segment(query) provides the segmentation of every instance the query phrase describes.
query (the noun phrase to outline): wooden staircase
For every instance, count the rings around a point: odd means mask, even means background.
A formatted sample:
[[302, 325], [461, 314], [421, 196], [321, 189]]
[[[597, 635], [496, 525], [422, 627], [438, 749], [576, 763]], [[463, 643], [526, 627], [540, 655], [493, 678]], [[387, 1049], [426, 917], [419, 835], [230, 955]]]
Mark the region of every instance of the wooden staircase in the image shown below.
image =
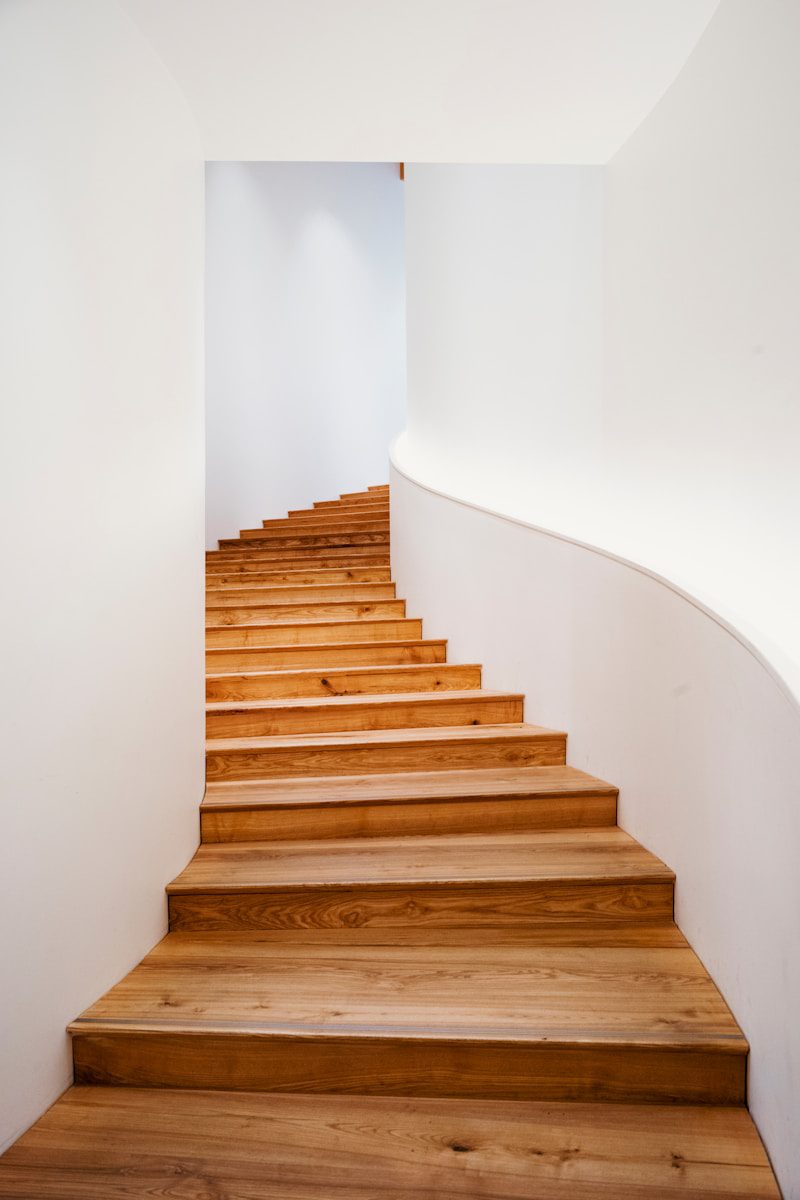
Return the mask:
[[423, 638], [421, 619], [407, 615], [389, 574], [389, 488], [376, 486], [244, 531], [207, 555], [207, 791], [200, 811], [202, 845], [168, 890], [170, 932], [145, 960], [71, 1025], [76, 1084], [0, 1161], [0, 1197], [169, 1197], [216, 1200], [513, 1197], [554, 1198], [778, 1197], [777, 1186], [746, 1106], [747, 1043], [719, 993], [673, 921], [673, 873], [616, 825], [616, 788], [566, 765], [566, 734], [524, 722], [522, 695], [483, 689], [480, 665], [447, 663], [445, 641]]

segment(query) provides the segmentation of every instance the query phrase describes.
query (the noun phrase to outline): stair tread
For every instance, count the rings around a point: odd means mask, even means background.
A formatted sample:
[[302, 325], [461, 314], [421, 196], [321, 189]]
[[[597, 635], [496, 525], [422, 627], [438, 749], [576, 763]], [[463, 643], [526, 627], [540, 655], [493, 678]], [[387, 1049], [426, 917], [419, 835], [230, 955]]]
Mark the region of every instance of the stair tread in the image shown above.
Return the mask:
[[384, 624], [388, 625], [406, 621], [419, 621], [421, 618], [396, 616], [373, 616], [368, 614], [366, 622], [362, 619], [355, 617], [334, 617], [327, 619], [295, 617], [287, 621], [270, 621], [250, 622], [246, 624], [233, 626], [226, 624], [216, 625], [206, 624], [206, 631], [223, 630], [227, 632], [234, 630], [285, 628], [297, 626], [327, 626], [352, 625], [357, 628], [359, 624], [366, 623]]
[[72, 1200], [77, 1195], [123, 1200], [175, 1194], [208, 1195], [211, 1178], [215, 1195], [278, 1200], [316, 1200], [335, 1194], [339, 1200], [434, 1200], [530, 1200], [533, 1196], [555, 1200], [668, 1200], [673, 1197], [780, 1200], [769, 1163], [751, 1118], [742, 1108], [347, 1096], [162, 1089], [71, 1087], [0, 1161], [0, 1194], [12, 1194], [20, 1200]]
[[613, 828], [469, 835], [465, 834], [243, 843], [202, 844], [191, 862], [168, 887], [169, 893], [257, 891], [269, 888], [401, 884], [518, 882], [674, 880], [674, 872], [622, 830]]
[[240, 593], [249, 593], [264, 597], [264, 603], [270, 602], [270, 598], [280, 599], [288, 592], [310, 599], [318, 596], [322, 599], [335, 598], [334, 593], [341, 593], [347, 588], [344, 598], [350, 600], [384, 598], [380, 593], [388, 589], [393, 590], [394, 584], [390, 581], [356, 581], [325, 584], [252, 584], [228, 585], [206, 589], [206, 597], [216, 601], [228, 595], [234, 600], [240, 600]]
[[210, 753], [228, 750], [258, 750], [282, 747], [301, 747], [319, 744], [327, 746], [391, 743], [410, 744], [428, 741], [511, 740], [522, 738], [566, 738], [565, 733], [520, 722], [500, 725], [479, 725], [343, 731], [339, 732], [253, 737], [208, 739], [206, 745]]
[[579, 792], [617, 796], [617, 788], [568, 765], [544, 766], [394, 773], [369, 775], [280, 778], [258, 781], [209, 782], [202, 808], [206, 810], [268, 806], [278, 808], [301, 806], [384, 804], [404, 803], [408, 801], [445, 801], [471, 797], [487, 799], [503, 796], [549, 797]]
[[625, 1045], [641, 1047], [710, 1048], [722, 1053], [746, 1054], [747, 1042], [700, 961], [687, 945], [650, 945], [651, 931], [645, 926], [636, 945], [593, 945], [589, 936], [580, 944], [558, 945], [558, 939], [508, 938], [493, 929], [491, 945], [457, 944], [448, 930], [435, 939], [412, 939], [389, 929], [362, 939], [303, 938], [293, 929], [290, 941], [259, 933], [169, 933], [144, 960], [70, 1026], [71, 1033], [110, 1033], [134, 1030], [257, 1036], [338, 1036], [538, 1044]]
[[228, 671], [219, 673], [207, 672], [205, 677], [210, 680], [239, 679], [264, 679], [268, 680], [272, 677], [279, 679], [287, 674], [317, 678], [321, 671], [334, 678], [341, 675], [349, 675], [355, 672], [359, 674], [376, 675], [399, 672], [409, 672], [410, 677], [422, 671], [437, 670], [480, 670], [479, 664], [425, 663], [399, 663], [397, 664], [366, 664], [357, 666], [325, 668], [309, 668], [254, 671]]
[[251, 700], [210, 702], [205, 706], [208, 712], [268, 711], [288, 708], [296, 711], [327, 709], [386, 706], [405, 706], [411, 703], [423, 705], [443, 706], [464, 700], [475, 701], [494, 699], [522, 700], [523, 696], [519, 693], [479, 688], [436, 691], [378, 693]]

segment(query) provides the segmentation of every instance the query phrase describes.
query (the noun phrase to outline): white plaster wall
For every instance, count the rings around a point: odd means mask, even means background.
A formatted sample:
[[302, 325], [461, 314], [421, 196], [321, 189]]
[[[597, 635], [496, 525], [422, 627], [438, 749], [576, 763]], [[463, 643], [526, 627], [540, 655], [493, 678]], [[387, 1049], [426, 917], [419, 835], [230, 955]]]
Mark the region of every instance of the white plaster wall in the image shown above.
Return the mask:
[[551, 469], [553, 456], [563, 457], [594, 444], [597, 438], [602, 384], [603, 176], [598, 167], [410, 165], [406, 182], [408, 379], [408, 437], [416, 460], [429, 459], [433, 468], [458, 474], [475, 471], [476, 483], [503, 478], [510, 487], [526, 488], [538, 472]]
[[207, 168], [207, 279], [206, 284], [207, 440], [207, 545], [287, 510], [388, 480], [388, 446], [405, 421], [405, 374], [403, 188], [396, 163], [210, 163]]
[[182, 867], [197, 843], [197, 812], [203, 789], [203, 661], [202, 166], [193, 124], [179, 92], [125, 13], [110, 0], [28, 0], [0, 5], [0, 296], [2, 428], [0, 454], [3, 665], [0, 875], [0, 1148], [15, 1138], [72, 1080], [66, 1024], [138, 961], [166, 929], [165, 883]]

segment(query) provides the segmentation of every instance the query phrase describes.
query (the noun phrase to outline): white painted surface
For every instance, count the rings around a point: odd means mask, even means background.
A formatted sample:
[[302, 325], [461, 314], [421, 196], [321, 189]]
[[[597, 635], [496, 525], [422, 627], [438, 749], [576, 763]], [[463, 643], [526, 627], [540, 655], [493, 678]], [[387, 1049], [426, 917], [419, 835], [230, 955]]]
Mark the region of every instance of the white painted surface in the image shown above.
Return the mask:
[[796, 1118], [800, 1107], [800, 874], [796, 867], [800, 832], [800, 711], [759, 659], [723, 625], [663, 581], [604, 554], [432, 492], [400, 474], [412, 467], [402, 443], [396, 448], [392, 476], [392, 571], [412, 613], [424, 614], [426, 637], [447, 636], [449, 661], [484, 662], [484, 686], [526, 693], [526, 720], [568, 731], [568, 762], [621, 786], [619, 823], [677, 871], [676, 919], [723, 993], [750, 1042], [749, 1103], [788, 1200], [800, 1197]]
[[742, 629], [781, 670], [800, 696], [800, 472], [800, 341], [798, 337], [800, 282], [800, 164], [797, 148], [800, 94], [796, 49], [800, 44], [800, 6], [792, 0], [725, 0], [673, 89], [607, 169], [606, 431], [619, 461], [616, 491], [628, 548], [622, 551], [679, 581]]
[[0, 1147], [12, 1140], [71, 1082], [71, 1058], [65, 1025], [141, 958], [166, 930], [165, 884], [185, 863], [197, 842], [197, 812], [203, 789], [202, 168], [196, 137], [184, 100], [128, 17], [109, 0], [33, 0], [0, 6], [0, 320], [5, 345], [0, 360], [3, 607], [2, 834], [0, 841]]
[[502, 0], [322, 0], [125, 0], [126, 6], [186, 92], [204, 136], [205, 152], [208, 159], [568, 163], [605, 162], [649, 111], [677, 73], [717, 5], [714, 0]]
[[597, 167], [412, 165], [408, 167], [406, 184], [408, 377], [409, 438], [416, 460], [430, 459], [431, 469], [460, 475], [474, 468], [517, 488], [546, 467], [553, 453], [593, 445], [597, 437], [602, 383], [602, 169]]
[[206, 340], [207, 350], [207, 545], [270, 517], [388, 479], [388, 446], [405, 421], [405, 357], [403, 231], [403, 190], [396, 164], [214, 163], [207, 166]]

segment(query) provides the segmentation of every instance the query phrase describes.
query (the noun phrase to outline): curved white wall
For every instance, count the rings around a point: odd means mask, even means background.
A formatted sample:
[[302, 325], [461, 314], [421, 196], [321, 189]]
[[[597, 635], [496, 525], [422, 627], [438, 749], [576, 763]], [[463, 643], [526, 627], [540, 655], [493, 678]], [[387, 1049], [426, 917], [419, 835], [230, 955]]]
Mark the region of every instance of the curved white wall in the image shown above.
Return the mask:
[[198, 842], [197, 813], [203, 789], [203, 599], [202, 164], [192, 119], [174, 84], [126, 15], [111, 0], [28, 0], [0, 6], [0, 321], [5, 341], [0, 363], [3, 614], [2, 822], [0, 888], [0, 1149], [22, 1131], [72, 1082], [72, 1062], [65, 1025], [140, 959], [166, 930], [165, 883], [182, 868]]
[[797, 559], [800, 350], [795, 328], [800, 279], [800, 177], [795, 149], [800, 97], [793, 50], [800, 42], [800, 8], [786, 0], [724, 0], [682, 74], [597, 182], [587, 175], [582, 205], [562, 168], [411, 167], [407, 181], [409, 428], [396, 450], [396, 462], [416, 483], [393, 476], [393, 555], [398, 583], [432, 636], [450, 635], [452, 655], [486, 662], [488, 684], [526, 691], [530, 719], [569, 730], [570, 761], [621, 785], [621, 823], [678, 872], [677, 919], [719, 984], [751, 1042], [750, 1103], [787, 1197], [800, 1198], [800, 1023], [800, 878], [795, 865], [800, 841], [800, 572]]
[[207, 165], [206, 275], [207, 544], [214, 548], [217, 539], [317, 500], [387, 481], [389, 444], [405, 420], [405, 373], [403, 191], [397, 163], [221, 163]]

